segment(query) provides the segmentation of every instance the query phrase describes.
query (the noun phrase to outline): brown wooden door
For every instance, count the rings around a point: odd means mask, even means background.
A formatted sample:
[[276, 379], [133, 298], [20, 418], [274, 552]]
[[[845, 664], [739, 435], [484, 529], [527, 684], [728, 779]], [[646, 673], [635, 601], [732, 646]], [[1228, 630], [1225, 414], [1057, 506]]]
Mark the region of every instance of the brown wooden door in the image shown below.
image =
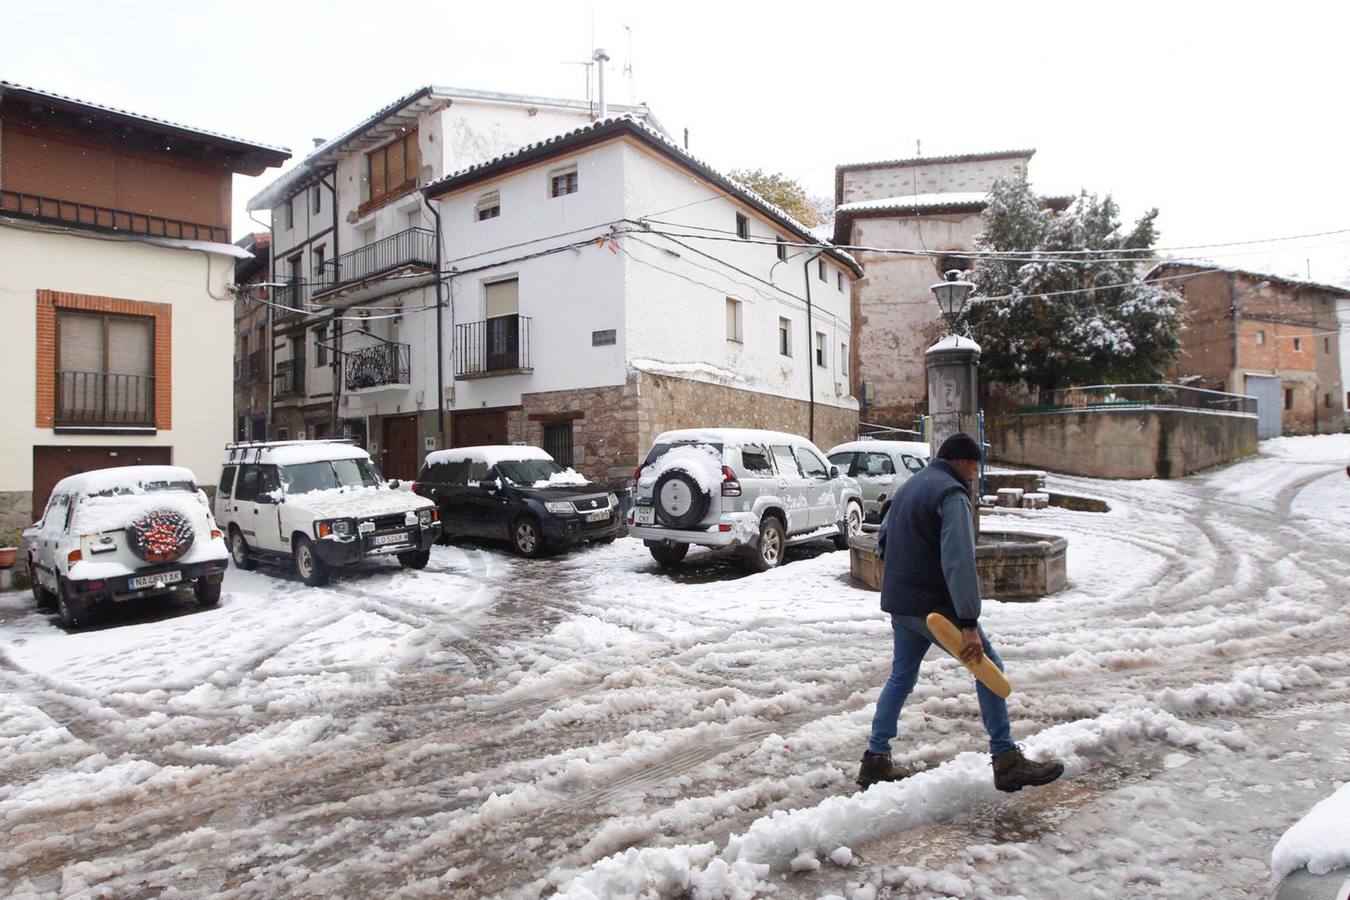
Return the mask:
[[488, 411], [490, 412], [458, 413], [454, 415], [452, 441], [453, 447], [465, 447], [507, 444], [507, 414], [503, 411]]
[[418, 432], [416, 416], [384, 418], [382, 464], [383, 474], [386, 479], [398, 479], [411, 480], [415, 478], [420, 460], [417, 445]]
[[52, 489], [62, 478], [87, 471], [121, 466], [142, 465], [171, 465], [172, 448], [159, 446], [147, 447], [65, 446], [34, 446], [33, 451], [33, 516], [35, 520], [41, 517]]

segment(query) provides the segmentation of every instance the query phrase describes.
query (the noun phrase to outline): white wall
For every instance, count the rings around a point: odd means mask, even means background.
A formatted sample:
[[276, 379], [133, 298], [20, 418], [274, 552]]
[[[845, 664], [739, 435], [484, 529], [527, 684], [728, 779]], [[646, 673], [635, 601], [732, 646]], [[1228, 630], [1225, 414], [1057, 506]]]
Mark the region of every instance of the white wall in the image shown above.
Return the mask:
[[1027, 173], [1028, 157], [908, 166], [891, 166], [871, 169], [849, 170], [843, 172], [842, 203], [923, 194], [962, 192], [987, 192], [996, 180]]
[[[814, 369], [816, 401], [854, 409], [840, 347], [851, 344], [850, 309], [851, 272], [826, 255], [827, 281], [819, 281], [815, 261], [802, 271], [818, 249], [788, 248], [789, 260], [780, 262], [774, 245], [735, 241], [736, 213], [747, 216], [751, 238], [797, 240], [790, 233], [708, 183], [628, 142], [624, 143], [624, 187], [627, 218], [650, 217], [674, 224], [652, 223], [652, 229], [687, 234], [707, 234], [708, 238], [635, 235], [619, 239], [625, 250], [627, 360], [665, 363], [688, 377], [805, 400], [808, 396], [809, 368]], [[725, 304], [728, 297], [743, 301], [743, 344], [727, 340]], [[813, 335], [807, 332], [805, 295], [809, 278], [812, 303], [812, 329], [827, 335], [826, 366], [815, 366]], [[791, 321], [792, 357], [779, 353], [778, 318]], [[844, 272], [841, 290], [837, 272]]]
[[[455, 410], [519, 404], [521, 394], [622, 384], [626, 381], [623, 267], [622, 257], [592, 242], [609, 231], [608, 224], [623, 217], [623, 151], [618, 143], [608, 143], [461, 190], [439, 200], [447, 248], [460, 270], [476, 270], [451, 279], [446, 289], [453, 293], [454, 325], [484, 320], [487, 282], [513, 277], [519, 278], [519, 314], [530, 317], [530, 360], [534, 373], [455, 382]], [[550, 174], [571, 165], [578, 167], [578, 191], [561, 197], [550, 197]], [[479, 222], [474, 208], [479, 198], [490, 190], [499, 192], [501, 216]], [[618, 333], [615, 345], [592, 347], [592, 332], [613, 329]], [[525, 260], [512, 259], [584, 240], [592, 241], [583, 246]], [[454, 329], [447, 318], [448, 344], [454, 340]]]
[[[233, 277], [234, 258], [190, 250], [165, 248], [134, 241], [107, 240], [0, 226], [0, 301], [6, 332], [5, 352], [0, 355], [0, 383], [8, 388], [6, 427], [0, 431], [0, 491], [25, 491], [33, 489], [33, 446], [171, 446], [173, 463], [191, 468], [202, 485], [216, 485], [225, 444], [232, 436], [233, 297], [226, 290]], [[146, 436], [56, 434], [52, 428], [36, 428], [36, 292], [41, 289], [172, 304], [172, 427]]]

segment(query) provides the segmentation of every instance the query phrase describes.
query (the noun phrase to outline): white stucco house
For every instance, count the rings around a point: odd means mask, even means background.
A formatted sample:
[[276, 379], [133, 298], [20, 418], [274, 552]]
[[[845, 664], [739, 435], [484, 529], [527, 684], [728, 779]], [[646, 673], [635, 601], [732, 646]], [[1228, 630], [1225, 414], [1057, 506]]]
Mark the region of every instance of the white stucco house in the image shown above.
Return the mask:
[[230, 426], [234, 262], [249, 253], [229, 242], [232, 174], [257, 174], [286, 160], [289, 151], [25, 86], [0, 81], [0, 304], [7, 341], [0, 357], [0, 382], [8, 388], [6, 425], [0, 432], [0, 546], [41, 514], [52, 486], [66, 475], [97, 468], [145, 463], [173, 464], [191, 469], [205, 488], [215, 484]]
[[437, 447], [516, 442], [538, 444], [592, 477], [617, 481], [630, 476], [651, 435], [686, 424], [759, 425], [843, 439], [856, 433], [857, 408], [848, 388], [849, 295], [860, 270], [855, 261], [673, 143], [646, 107], [614, 107], [604, 120], [585, 102], [428, 87], [402, 98], [314, 151], [303, 163], [250, 201], [250, 208], [272, 210], [274, 282], [272, 436], [295, 437], [341, 432], [365, 443], [390, 477], [411, 477], [426, 452]]

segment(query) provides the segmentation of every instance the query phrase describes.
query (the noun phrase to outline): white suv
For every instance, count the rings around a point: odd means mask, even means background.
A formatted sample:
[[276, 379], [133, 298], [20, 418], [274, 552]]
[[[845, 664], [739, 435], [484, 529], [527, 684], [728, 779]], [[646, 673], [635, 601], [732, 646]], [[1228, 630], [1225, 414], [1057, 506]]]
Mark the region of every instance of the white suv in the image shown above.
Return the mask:
[[741, 546], [751, 567], [761, 572], [778, 565], [788, 544], [830, 536], [841, 550], [862, 527], [863, 505], [858, 483], [827, 463], [819, 449], [805, 437], [777, 432], [745, 429], [692, 429], [662, 433], [635, 474], [637, 489], [629, 534], [641, 539], [662, 567], [675, 566], [686, 556], [690, 544], [714, 547]]
[[197, 487], [191, 470], [172, 466], [131, 466], [96, 470], [67, 477], [54, 486], [41, 520], [24, 531], [23, 542], [31, 573], [33, 596], [41, 609], [56, 604], [61, 623], [70, 630], [87, 623], [93, 606], [163, 591], [175, 585], [191, 585], [201, 606], [217, 604], [228, 552], [213, 519], [205, 496]]
[[289, 563], [306, 584], [315, 586], [327, 583], [331, 568], [350, 565], [372, 555], [395, 554], [402, 566], [420, 569], [427, 564], [431, 546], [442, 533], [435, 503], [383, 480], [367, 452], [349, 442], [316, 440], [229, 444], [216, 501], [216, 517], [227, 535], [232, 559], [240, 569], [252, 569], [258, 560]]

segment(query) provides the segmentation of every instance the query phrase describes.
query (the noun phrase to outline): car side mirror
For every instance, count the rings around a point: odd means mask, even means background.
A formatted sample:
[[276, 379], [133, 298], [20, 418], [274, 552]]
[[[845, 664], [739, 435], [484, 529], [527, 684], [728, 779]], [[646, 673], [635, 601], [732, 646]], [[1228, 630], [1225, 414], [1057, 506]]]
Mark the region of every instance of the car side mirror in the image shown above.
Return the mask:
[[831, 480], [836, 479], [840, 477], [840, 472], [839, 467], [835, 465], [831, 465], [829, 469], [829, 477]]
[[497, 492], [500, 488], [500, 483], [495, 480], [484, 480], [479, 482], [478, 483], [478, 488], [482, 493], [491, 494]]
[[277, 502], [275, 497], [274, 497], [269, 493], [260, 493], [254, 498], [254, 502], [262, 504], [274, 504]]

